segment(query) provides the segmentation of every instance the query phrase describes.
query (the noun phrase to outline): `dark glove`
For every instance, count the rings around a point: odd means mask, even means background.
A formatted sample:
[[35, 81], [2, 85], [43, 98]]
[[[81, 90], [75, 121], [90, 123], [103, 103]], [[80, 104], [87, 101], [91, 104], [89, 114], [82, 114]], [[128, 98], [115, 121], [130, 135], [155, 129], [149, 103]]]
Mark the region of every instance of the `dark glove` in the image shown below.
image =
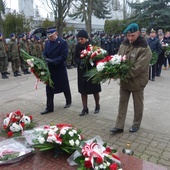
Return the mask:
[[48, 63], [52, 63], [53, 62], [52, 59], [46, 58], [45, 59]]

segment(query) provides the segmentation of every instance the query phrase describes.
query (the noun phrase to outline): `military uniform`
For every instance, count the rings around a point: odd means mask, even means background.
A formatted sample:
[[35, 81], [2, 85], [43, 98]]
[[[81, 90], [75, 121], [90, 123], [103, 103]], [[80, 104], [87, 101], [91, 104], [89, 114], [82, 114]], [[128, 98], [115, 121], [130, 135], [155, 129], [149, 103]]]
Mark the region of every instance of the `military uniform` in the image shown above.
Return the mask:
[[37, 57], [37, 52], [35, 40], [33, 35], [31, 35], [30, 38], [30, 40], [28, 44], [29, 48], [29, 54], [32, 56]]
[[36, 43], [37, 57], [37, 58], [41, 58], [42, 57], [43, 47], [43, 46], [39, 37], [37, 35], [36, 40], [37, 42]]
[[[19, 46], [19, 52], [21, 48], [23, 50], [28, 53], [29, 53], [27, 42], [25, 33], [24, 35], [23, 33], [21, 36], [20, 34], [20, 38], [18, 46]], [[27, 62], [25, 61], [24, 60], [20, 55], [21, 67], [21, 68], [25, 75], [26, 74], [30, 74], [30, 71], [29, 73], [28, 69], [29, 68]]]
[[14, 77], [21, 76], [21, 74], [19, 72], [20, 63], [20, 59], [18, 50], [18, 46], [16, 41], [15, 34], [12, 33], [10, 36], [11, 39], [8, 45], [9, 53], [9, 54], [11, 58], [12, 70], [14, 74]]
[[[118, 54], [122, 56], [126, 55], [127, 59], [133, 64], [131, 69], [128, 74], [127, 80], [126, 82], [122, 80], [120, 82], [120, 97], [119, 102], [118, 115], [116, 121], [115, 126], [116, 127], [111, 130], [110, 131], [114, 133], [122, 133], [124, 128], [125, 121], [127, 113], [128, 104], [131, 93], [132, 94], [134, 106], [134, 114], [132, 127], [129, 130], [129, 132], [136, 132], [139, 128], [141, 124], [143, 113], [143, 101], [144, 89], [146, 85], [148, 82], [148, 72], [149, 64], [152, 54], [152, 53], [145, 39], [139, 35], [138, 34], [139, 28], [137, 24], [136, 23], [132, 23], [125, 29], [124, 33], [127, 34], [127, 39], [125, 39], [122, 43], [118, 52]], [[133, 41], [131, 42], [129, 41], [128, 36], [131, 37], [131, 33], [134, 33]]]
[[8, 60], [6, 51], [4, 43], [2, 39], [2, 35], [0, 32], [0, 71], [3, 79], [9, 78], [8, 77], [6, 74], [6, 69]]
[[71, 67], [72, 57], [73, 59], [72, 52], [72, 44], [71, 37], [67, 37], [68, 51], [68, 56], [66, 60], [66, 65], [69, 70]]

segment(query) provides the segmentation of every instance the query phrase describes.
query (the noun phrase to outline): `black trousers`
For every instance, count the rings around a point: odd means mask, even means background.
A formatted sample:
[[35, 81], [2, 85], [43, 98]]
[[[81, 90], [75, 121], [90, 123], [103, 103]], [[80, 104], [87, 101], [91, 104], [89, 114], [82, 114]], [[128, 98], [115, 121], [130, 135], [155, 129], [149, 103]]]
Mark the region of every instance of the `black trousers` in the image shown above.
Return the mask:
[[[46, 96], [47, 98], [46, 109], [52, 111], [54, 110], [54, 93], [47, 93]], [[66, 104], [71, 104], [72, 100], [71, 97], [71, 93], [69, 89], [68, 91], [64, 92], [63, 91], [66, 100]]]

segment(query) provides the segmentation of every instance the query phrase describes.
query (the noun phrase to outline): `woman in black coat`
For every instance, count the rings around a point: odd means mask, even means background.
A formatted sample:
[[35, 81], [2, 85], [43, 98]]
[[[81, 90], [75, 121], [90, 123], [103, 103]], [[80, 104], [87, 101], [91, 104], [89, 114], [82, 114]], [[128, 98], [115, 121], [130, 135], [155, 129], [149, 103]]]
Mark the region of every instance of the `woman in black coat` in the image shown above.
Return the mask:
[[100, 99], [99, 92], [101, 92], [101, 85], [99, 84], [93, 84], [91, 80], [92, 79], [88, 80], [88, 78], [84, 76], [87, 70], [93, 69], [89, 62], [88, 66], [84, 64], [83, 60], [80, 57], [81, 51], [87, 48], [87, 46], [90, 42], [89, 41], [87, 32], [85, 30], [81, 30], [77, 35], [77, 38], [78, 42], [76, 46], [75, 53], [75, 60], [77, 65], [78, 65], [77, 69], [78, 79], [78, 91], [81, 95], [82, 102], [83, 108], [83, 109], [79, 115], [79, 116], [83, 116], [89, 112], [87, 104], [88, 104], [88, 94], [93, 94], [95, 102], [95, 107], [94, 114], [99, 113], [100, 108], [99, 99]]

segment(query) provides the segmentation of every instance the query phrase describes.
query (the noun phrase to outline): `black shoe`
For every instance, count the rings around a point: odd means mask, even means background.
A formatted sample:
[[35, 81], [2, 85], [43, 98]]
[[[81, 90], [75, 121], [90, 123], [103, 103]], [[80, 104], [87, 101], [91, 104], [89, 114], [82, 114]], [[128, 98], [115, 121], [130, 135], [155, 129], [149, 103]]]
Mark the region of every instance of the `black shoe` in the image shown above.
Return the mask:
[[9, 77], [4, 73], [5, 78], [7, 78], [8, 80]]
[[30, 74], [32, 73], [27, 70], [26, 71], [26, 74]]
[[51, 110], [45, 109], [44, 111], [40, 113], [42, 115], [47, 114], [53, 112], [53, 110]]
[[100, 109], [100, 105], [99, 105], [95, 107], [94, 114], [95, 114], [99, 113]]
[[14, 73], [14, 77], [17, 77], [17, 73], [15, 71]]
[[131, 133], [138, 131], [139, 128], [137, 127], [132, 126], [129, 130], [130, 134]]
[[71, 103], [65, 103], [67, 104], [63, 107], [65, 108], [69, 108], [71, 105]]
[[83, 116], [89, 113], [88, 107], [87, 109], [83, 109], [81, 113], [80, 112], [79, 116]]
[[122, 129], [116, 128], [116, 127], [110, 130], [110, 132], [114, 133], [112, 134], [123, 133], [124, 130]]
[[25, 76], [27, 74], [25, 70], [23, 72]]
[[6, 77], [4, 73], [0, 73], [2, 74], [2, 79], [6, 79]]
[[16, 72], [17, 76], [21, 76], [21, 74], [17, 72], [17, 74]]
[[155, 81], [155, 78], [152, 78], [151, 81]]

